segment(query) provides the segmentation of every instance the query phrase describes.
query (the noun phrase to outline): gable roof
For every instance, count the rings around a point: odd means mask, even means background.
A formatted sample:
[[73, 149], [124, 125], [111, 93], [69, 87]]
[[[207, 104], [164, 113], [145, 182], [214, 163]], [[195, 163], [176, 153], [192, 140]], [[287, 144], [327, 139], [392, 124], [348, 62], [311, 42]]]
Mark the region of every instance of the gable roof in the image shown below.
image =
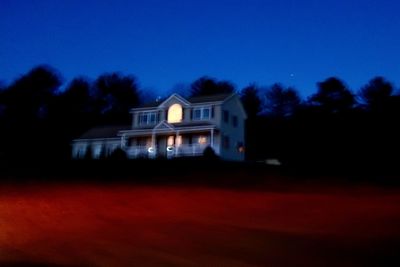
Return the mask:
[[84, 139], [99, 139], [114, 138], [118, 138], [117, 134], [118, 134], [119, 131], [124, 130], [130, 129], [131, 125], [110, 125], [106, 126], [102, 126], [93, 128], [84, 133], [78, 138], [75, 140]]
[[179, 102], [185, 106], [187, 106], [191, 104], [184, 98], [178, 94], [175, 93], [173, 94], [162, 102], [159, 106], [161, 107], [165, 105], [165, 103], [167, 103], [170, 99], [174, 99], [174, 98]]
[[221, 94], [209, 95], [193, 97], [189, 98], [188, 101], [192, 103], [196, 103], [211, 102], [218, 102], [226, 100], [228, 98], [233, 94], [235, 93], [224, 93], [226, 94]]
[[233, 95], [235, 93], [226, 93], [224, 94], [220, 94], [210, 95], [191, 97], [187, 99], [186, 99], [177, 94], [174, 94], [166, 98], [161, 99], [161, 100], [145, 103], [139, 106], [138, 108], [155, 108], [160, 106], [165, 102], [174, 96], [183, 101], [189, 102], [193, 104], [203, 103], [216, 102], [220, 102], [225, 100]]
[[153, 129], [155, 130], [156, 129], [169, 129], [173, 130], [174, 129], [173, 125], [172, 125], [169, 123], [165, 121], [162, 121], [156, 125]]

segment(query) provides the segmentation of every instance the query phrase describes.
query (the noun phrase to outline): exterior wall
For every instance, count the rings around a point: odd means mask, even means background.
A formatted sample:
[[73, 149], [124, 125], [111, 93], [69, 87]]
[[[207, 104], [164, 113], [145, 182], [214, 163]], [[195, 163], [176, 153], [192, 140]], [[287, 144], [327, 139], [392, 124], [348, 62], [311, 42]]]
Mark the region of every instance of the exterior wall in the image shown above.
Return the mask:
[[132, 128], [133, 128], [137, 127], [138, 123], [138, 114], [139, 114], [138, 112], [134, 112], [132, 115]]
[[[244, 160], [244, 151], [240, 152], [237, 145], [241, 142], [244, 146], [245, 136], [245, 117], [243, 113], [240, 100], [238, 96], [234, 96], [228, 100], [222, 105], [222, 109], [220, 113], [221, 117], [221, 133], [220, 140], [221, 156], [223, 159], [240, 161]], [[226, 109], [229, 113], [229, 119], [228, 123], [224, 122], [223, 113]], [[229, 136], [229, 148], [224, 147], [224, 136]], [[233, 116], [237, 116], [238, 120], [237, 128], [233, 126]]]
[[[217, 126], [221, 125], [220, 124], [221, 112], [221, 105], [217, 104], [206, 103], [204, 104], [193, 104], [188, 113], [188, 121], [197, 122], [209, 122]], [[191, 113], [195, 108], [199, 108], [200, 107], [209, 107], [213, 109], [213, 115], [212, 117], [210, 113], [210, 119], [200, 120], [190, 120]]]

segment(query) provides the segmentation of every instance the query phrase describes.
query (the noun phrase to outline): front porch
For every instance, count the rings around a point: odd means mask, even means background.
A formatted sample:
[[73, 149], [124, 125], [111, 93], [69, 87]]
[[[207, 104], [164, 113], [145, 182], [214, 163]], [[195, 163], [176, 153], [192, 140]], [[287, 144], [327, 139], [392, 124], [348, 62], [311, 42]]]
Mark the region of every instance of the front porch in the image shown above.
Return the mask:
[[209, 146], [215, 151], [216, 149], [211, 146], [211, 144], [183, 144], [164, 147], [156, 146], [155, 147], [149, 146], [128, 146], [125, 150], [129, 158], [151, 158], [164, 157], [169, 158], [182, 157], [199, 156], [203, 155], [204, 150]]
[[207, 147], [211, 147], [217, 155], [219, 154], [218, 135], [213, 128], [210, 130], [182, 132], [154, 132], [146, 134], [136, 135], [126, 135], [122, 137], [123, 141], [121, 147], [126, 151], [128, 158], [169, 158], [182, 157], [201, 156]]

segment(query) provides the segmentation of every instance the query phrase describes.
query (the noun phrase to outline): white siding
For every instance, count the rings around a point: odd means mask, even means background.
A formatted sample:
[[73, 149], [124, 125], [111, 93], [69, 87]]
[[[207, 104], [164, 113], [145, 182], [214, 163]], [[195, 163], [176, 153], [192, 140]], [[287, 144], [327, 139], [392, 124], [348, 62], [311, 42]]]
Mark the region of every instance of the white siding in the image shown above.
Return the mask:
[[[237, 147], [238, 143], [242, 143], [244, 146], [245, 136], [245, 115], [243, 111], [239, 97], [236, 95], [229, 99], [222, 105], [220, 114], [221, 118], [221, 134], [220, 138], [221, 158], [229, 160], [237, 160], [239, 161], [244, 160], [244, 152], [240, 152]], [[229, 147], [227, 148], [224, 147], [224, 136], [229, 136]], [[225, 110], [229, 112], [229, 119], [227, 123], [224, 120], [223, 111]], [[235, 128], [233, 125], [233, 116], [237, 116], [237, 125]]]

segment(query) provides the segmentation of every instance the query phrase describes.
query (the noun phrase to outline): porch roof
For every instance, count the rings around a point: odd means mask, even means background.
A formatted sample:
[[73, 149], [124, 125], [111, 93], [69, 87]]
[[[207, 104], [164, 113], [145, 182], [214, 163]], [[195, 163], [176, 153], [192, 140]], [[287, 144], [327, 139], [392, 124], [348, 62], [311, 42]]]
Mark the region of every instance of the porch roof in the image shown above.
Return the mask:
[[101, 139], [114, 138], [118, 138], [118, 132], [129, 129], [131, 127], [128, 125], [110, 125], [106, 126], [102, 126], [93, 128], [89, 130], [82, 134], [79, 138], [78, 138], [74, 140], [89, 139]]
[[120, 131], [118, 135], [120, 136], [124, 135], [131, 136], [150, 135], [154, 134], [171, 133], [175, 133], [180, 132], [178, 133], [196, 132], [200, 132], [210, 130], [218, 130], [218, 128], [213, 124], [205, 122], [198, 122], [196, 123], [189, 123], [167, 124], [171, 126], [172, 127], [168, 128], [160, 128], [144, 129], [140, 129], [124, 130]]

